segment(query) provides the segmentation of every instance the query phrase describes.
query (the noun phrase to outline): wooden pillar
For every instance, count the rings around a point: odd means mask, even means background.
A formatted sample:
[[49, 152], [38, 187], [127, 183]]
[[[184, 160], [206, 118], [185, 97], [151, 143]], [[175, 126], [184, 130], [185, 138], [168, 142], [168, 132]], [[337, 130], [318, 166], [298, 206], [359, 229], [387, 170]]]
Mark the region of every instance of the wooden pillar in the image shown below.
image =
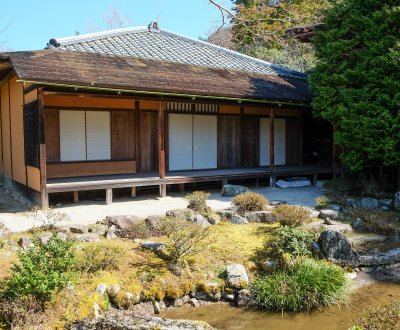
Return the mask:
[[182, 194], [185, 190], [185, 185], [186, 184], [182, 183], [180, 184], [179, 185], [179, 190]]
[[316, 173], [313, 174], [312, 182], [312, 186], [316, 186], [317, 182], [318, 174]]
[[337, 173], [336, 168], [336, 147], [334, 139], [335, 129], [336, 128], [333, 128], [332, 141], [332, 168], [333, 180], [336, 180]]
[[44, 111], [43, 92], [43, 88], [38, 88], [37, 92], [38, 106], [38, 129], [39, 153], [39, 157], [40, 179], [40, 187], [41, 203], [40, 208], [45, 209], [49, 207], [49, 203], [47, 189], [47, 173], [46, 169], [47, 161], [45, 140], [44, 131]]
[[160, 190], [160, 197], [162, 198], [166, 197], [167, 193], [166, 194], [167, 187], [166, 189], [166, 184], [162, 184], [159, 186]]
[[136, 191], [136, 187], [131, 187], [131, 196], [132, 198], [136, 197], [137, 193]]
[[223, 179], [222, 182], [222, 186], [224, 186], [228, 184], [228, 180], [227, 179]]
[[112, 204], [113, 198], [113, 193], [112, 188], [107, 188], [106, 191], [106, 204], [108, 205]]
[[165, 133], [164, 126], [165, 128], [164, 118], [166, 106], [166, 102], [164, 101], [160, 101], [159, 105], [158, 118], [158, 133], [159, 165], [159, 174], [161, 179], [165, 179], [165, 140], [164, 142], [165, 137]]
[[134, 135], [135, 133], [135, 146], [136, 166], [136, 170], [138, 174], [141, 170], [141, 134], [140, 129], [141, 131], [140, 118], [140, 102], [135, 100], [134, 104], [135, 112], [135, 118], [134, 122], [135, 130]]
[[73, 194], [73, 199], [74, 203], [78, 203], [79, 201], [79, 193], [78, 191], [74, 191]]
[[275, 133], [274, 135], [275, 129], [275, 111], [272, 107], [270, 110], [270, 127], [269, 138], [270, 146], [269, 144], [270, 165], [270, 170], [272, 173], [270, 179], [270, 187], [275, 187], [276, 178], [275, 173]]

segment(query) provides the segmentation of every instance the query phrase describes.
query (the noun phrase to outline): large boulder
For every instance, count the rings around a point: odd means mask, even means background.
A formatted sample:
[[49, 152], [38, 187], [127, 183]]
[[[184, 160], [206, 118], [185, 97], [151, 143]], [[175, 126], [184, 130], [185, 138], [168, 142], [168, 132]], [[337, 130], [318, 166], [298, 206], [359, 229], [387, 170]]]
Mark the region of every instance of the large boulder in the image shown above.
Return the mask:
[[218, 210], [216, 213], [223, 219], [225, 219], [230, 220], [234, 214], [235, 213], [231, 210]]
[[323, 255], [330, 261], [342, 265], [357, 266], [359, 263], [359, 256], [357, 252], [353, 250], [351, 243], [343, 234], [337, 231], [329, 230], [324, 230], [320, 235], [319, 240], [319, 244], [321, 248]]
[[228, 265], [226, 270], [227, 278], [227, 282], [230, 287], [238, 289], [242, 289], [248, 286], [249, 280], [245, 267], [241, 264], [231, 264], [229, 265]]
[[400, 191], [394, 194], [393, 202], [393, 206], [395, 209], [400, 211]]
[[74, 225], [69, 226], [69, 229], [71, 233], [82, 234], [88, 233], [89, 231], [89, 227], [85, 225], [76, 224]]
[[252, 304], [251, 292], [247, 289], [243, 289], [243, 290], [238, 291], [237, 296], [237, 300], [236, 300], [238, 308], [239, 307], [250, 307]]
[[228, 185], [224, 185], [221, 192], [221, 195], [227, 197], [233, 197], [246, 192], [251, 191], [247, 187], [239, 185], [235, 185], [227, 184]]
[[256, 211], [252, 212], [249, 212], [245, 213], [245, 218], [250, 222], [256, 222], [267, 223], [271, 224], [276, 222], [276, 219], [273, 212], [271, 211]]
[[362, 198], [360, 202], [361, 203], [361, 207], [365, 209], [374, 209], [378, 207], [379, 205], [379, 201], [377, 199], [373, 198]]
[[400, 263], [400, 248], [396, 248], [391, 250], [384, 253], [380, 253], [373, 255], [368, 255], [360, 256], [360, 263], [359, 261], [360, 266], [374, 267], [379, 266], [386, 266]]
[[201, 227], [207, 227], [211, 225], [206, 219], [206, 218], [199, 214], [196, 214], [193, 220], [194, 223]]
[[230, 223], [235, 224], [247, 224], [248, 222], [249, 221], [245, 218], [239, 215], [232, 215], [231, 220], [230, 218]]
[[132, 230], [133, 226], [140, 222], [142, 220], [138, 217], [133, 215], [120, 215], [118, 216], [110, 216], [106, 217], [106, 221], [109, 226], [110, 226], [114, 225], [117, 229], [118, 230]]

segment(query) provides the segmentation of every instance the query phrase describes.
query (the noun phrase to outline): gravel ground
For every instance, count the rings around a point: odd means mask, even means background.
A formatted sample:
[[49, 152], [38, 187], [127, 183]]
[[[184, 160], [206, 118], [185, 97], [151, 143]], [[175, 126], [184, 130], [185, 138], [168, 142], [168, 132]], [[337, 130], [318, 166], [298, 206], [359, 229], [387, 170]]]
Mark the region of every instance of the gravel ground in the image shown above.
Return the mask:
[[[71, 220], [60, 224], [61, 225], [76, 224], [91, 224], [110, 215], [119, 215], [132, 214], [141, 217], [164, 214], [168, 210], [176, 208], [185, 208], [187, 204], [184, 198], [185, 193], [169, 193], [169, 196], [165, 198], [160, 198], [153, 195], [140, 196], [133, 199], [131, 198], [116, 199], [113, 204], [106, 206], [104, 202], [96, 201], [83, 201], [76, 204], [67, 204], [56, 207], [56, 209], [67, 214]], [[27, 212], [14, 200], [2, 190], [0, 188], [0, 222], [2, 222], [13, 232], [25, 231], [33, 227], [41, 225], [41, 221], [35, 218], [32, 212]], [[291, 204], [313, 207], [315, 202], [315, 198], [323, 194], [323, 190], [320, 183], [315, 187], [289, 188], [285, 189], [273, 188], [258, 188], [250, 187], [251, 190], [261, 193], [270, 200], [284, 200]], [[208, 202], [209, 206], [214, 209], [220, 209], [229, 208], [232, 199], [228, 197], [222, 197], [218, 191], [214, 190]]]

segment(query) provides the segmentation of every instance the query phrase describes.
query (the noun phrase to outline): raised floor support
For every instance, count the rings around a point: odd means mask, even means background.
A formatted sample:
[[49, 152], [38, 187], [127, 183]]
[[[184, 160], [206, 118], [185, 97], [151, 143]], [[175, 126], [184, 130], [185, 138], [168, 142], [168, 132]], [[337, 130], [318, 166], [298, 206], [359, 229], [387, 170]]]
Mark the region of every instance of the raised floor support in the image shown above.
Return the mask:
[[106, 204], [108, 205], [112, 204], [113, 198], [113, 193], [112, 188], [108, 188], [107, 190], [106, 188]]
[[167, 193], [167, 188], [166, 184], [162, 184], [159, 186], [160, 190], [160, 197], [162, 198], [166, 197]]
[[271, 176], [270, 179], [270, 186], [271, 188], [275, 188], [276, 186], [276, 176]]
[[73, 194], [73, 201], [74, 203], [78, 203], [79, 201], [79, 193], [78, 191], [74, 191]]
[[312, 186], [316, 186], [317, 182], [318, 174], [313, 174], [312, 182]]
[[136, 187], [131, 187], [131, 197], [133, 198], [137, 196], [137, 194]]
[[182, 194], [185, 190], [185, 185], [186, 184], [182, 183], [180, 184], [179, 185], [179, 190]]

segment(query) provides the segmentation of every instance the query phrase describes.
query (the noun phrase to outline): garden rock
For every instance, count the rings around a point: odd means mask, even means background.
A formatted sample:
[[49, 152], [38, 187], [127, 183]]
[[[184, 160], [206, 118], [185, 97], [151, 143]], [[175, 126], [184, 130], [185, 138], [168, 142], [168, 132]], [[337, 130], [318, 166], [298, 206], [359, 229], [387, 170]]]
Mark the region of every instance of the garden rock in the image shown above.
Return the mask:
[[231, 264], [229, 265], [228, 265], [226, 270], [227, 276], [227, 282], [230, 287], [238, 289], [242, 289], [248, 286], [249, 280], [246, 270], [244, 266], [240, 264]]
[[116, 297], [120, 291], [121, 290], [119, 285], [115, 284], [113, 285], [107, 286], [106, 291], [108, 295], [112, 298]]
[[393, 200], [391, 199], [380, 199], [379, 201], [379, 205], [389, 208], [393, 207]]
[[321, 253], [321, 249], [320, 245], [316, 242], [312, 242], [311, 244], [311, 248], [312, 252], [316, 255], [320, 255]]
[[212, 225], [216, 225], [217, 224], [221, 221], [221, 217], [217, 214], [212, 214], [207, 217], [207, 221]]
[[84, 234], [89, 232], [89, 230], [88, 226], [82, 225], [76, 224], [78, 225], [73, 225], [69, 226], [69, 229], [71, 233], [80, 234]]
[[365, 209], [374, 209], [378, 207], [379, 205], [379, 203], [377, 199], [373, 198], [362, 198], [360, 202], [361, 202], [361, 207]]
[[207, 300], [208, 298], [207, 294], [201, 291], [196, 291], [190, 295], [197, 300]]
[[160, 305], [158, 301], [153, 301], [153, 306], [155, 315], [156, 314], [160, 314], [162, 310]]
[[133, 215], [122, 215], [118, 216], [110, 216], [106, 217], [106, 221], [109, 227], [113, 225], [119, 230], [127, 231], [131, 231], [133, 226], [140, 222], [142, 220], [138, 217]]
[[269, 272], [273, 272], [276, 268], [278, 264], [278, 262], [274, 260], [270, 261], [266, 261], [261, 263], [261, 267], [264, 271]]
[[355, 199], [349, 198], [346, 201], [346, 206], [352, 208], [357, 208], [358, 206], [357, 201]]
[[321, 209], [318, 217], [324, 220], [328, 218], [333, 219], [331, 220], [336, 220], [338, 218], [339, 214], [339, 212], [334, 210], [328, 209]]
[[183, 300], [183, 299], [180, 298], [176, 298], [175, 300], [174, 298], [173, 307], [180, 307], [184, 305], [185, 304]]
[[155, 251], [161, 250], [165, 248], [166, 247], [165, 244], [152, 241], [146, 241], [141, 243], [141, 247], [144, 249], [146, 249], [154, 252]]
[[396, 248], [384, 253], [380, 253], [373, 255], [368, 255], [360, 256], [360, 263], [359, 261], [360, 266], [374, 267], [379, 266], [397, 264], [395, 263], [400, 263], [400, 248]]
[[10, 234], [11, 232], [1, 221], [0, 223], [0, 238], [4, 237]]
[[198, 300], [195, 298], [190, 298], [188, 302], [189, 305], [193, 307], [198, 307], [200, 306]]
[[232, 215], [232, 218], [230, 219], [230, 223], [235, 224], [246, 224], [248, 223], [247, 219], [239, 215]]
[[57, 234], [56, 232], [56, 235], [59, 239], [63, 241], [67, 241], [68, 237], [68, 235], [62, 232], [58, 232]]
[[116, 239], [117, 237], [116, 233], [116, 229], [115, 225], [113, 225], [109, 227], [107, 232], [106, 234], [106, 238], [110, 240]]
[[38, 236], [38, 238], [43, 244], [47, 244], [50, 239], [52, 238], [53, 234], [51, 233], [45, 233], [43, 234]]
[[152, 230], [155, 230], [159, 228], [162, 220], [162, 216], [156, 215], [151, 215], [153, 216], [148, 216], [145, 220], [145, 222], [148, 228]]
[[191, 209], [186, 208], [184, 209], [173, 209], [166, 212], [166, 216], [170, 217], [179, 218], [183, 218], [187, 220], [188, 221], [194, 222], [195, 214], [196, 216], [195, 212]]
[[246, 192], [251, 191], [247, 187], [239, 185], [235, 185], [227, 184], [228, 185], [224, 185], [221, 192], [221, 195], [225, 197], [233, 197]]
[[103, 283], [99, 284], [98, 284], [96, 288], [96, 292], [101, 293], [99, 294], [104, 295], [107, 289], [107, 285]]
[[393, 206], [395, 209], [400, 211], [400, 191], [394, 194], [393, 202]]
[[351, 243], [343, 234], [337, 231], [327, 230], [322, 232], [319, 238], [319, 243], [321, 247], [322, 252], [327, 259], [332, 262], [343, 265], [357, 266], [359, 262], [359, 256], [357, 252], [353, 250]]
[[244, 289], [239, 291], [238, 290], [237, 299], [237, 306], [240, 307], [248, 307], [250, 304], [251, 306], [251, 295], [250, 290], [246, 289]]
[[91, 233], [97, 233], [102, 236], [105, 236], [108, 230], [108, 226], [103, 224], [96, 224], [89, 226], [88, 231]]
[[358, 218], [357, 218], [351, 222], [351, 225], [354, 230], [359, 232], [363, 232], [367, 230], [365, 222], [362, 219]]
[[269, 200], [269, 205], [273, 206], [277, 206], [287, 204], [287, 201], [281, 200], [271, 200], [270, 202]]
[[95, 233], [88, 233], [84, 234], [75, 234], [70, 238], [74, 241], [83, 242], [96, 242], [100, 241], [100, 237], [99, 234]]
[[235, 300], [235, 295], [232, 293], [223, 292], [222, 295], [222, 299], [229, 302], [234, 302]]
[[341, 212], [342, 211], [342, 207], [340, 205], [336, 204], [329, 204], [327, 208], [328, 209], [333, 210], [339, 212]]
[[326, 225], [333, 225], [332, 219], [329, 217], [327, 217], [324, 221], [323, 223]]
[[[140, 303], [135, 305], [129, 308], [136, 314], [145, 315], [150, 315], [154, 313], [154, 307], [152, 302], [142, 302]], [[127, 328], [122, 328], [125, 329]], [[152, 327], [151, 329], [153, 329]]]
[[245, 213], [245, 217], [248, 221], [249, 222], [254, 222], [267, 223], [271, 224], [276, 222], [276, 221], [275, 217], [272, 211], [256, 211], [254, 212], [249, 212]]
[[219, 301], [221, 298], [222, 297], [221, 292], [220, 292], [218, 283], [214, 282], [207, 282], [204, 284], [204, 288], [207, 298], [208, 298], [213, 301]]
[[234, 213], [232, 210], [219, 210], [218, 212], [217, 210], [217, 214], [223, 219], [227, 219], [230, 220], [232, 217]]
[[18, 244], [24, 251], [28, 251], [30, 248], [34, 247], [33, 243], [31, 239], [27, 237], [21, 237], [18, 242]]
[[203, 227], [207, 227], [211, 225], [202, 215], [198, 214], [197, 213], [194, 217], [193, 222], [197, 224], [198, 226]]
[[[165, 330], [214, 330], [211, 326], [202, 321], [180, 320], [174, 320], [148, 315], [142, 315], [133, 310], [128, 311], [117, 311], [109, 312], [96, 318], [77, 321], [73, 323], [69, 330], [83, 330], [106, 329], [143, 330], [150, 330], [154, 329]], [[151, 308], [153, 308], [151, 303], [150, 302]]]

